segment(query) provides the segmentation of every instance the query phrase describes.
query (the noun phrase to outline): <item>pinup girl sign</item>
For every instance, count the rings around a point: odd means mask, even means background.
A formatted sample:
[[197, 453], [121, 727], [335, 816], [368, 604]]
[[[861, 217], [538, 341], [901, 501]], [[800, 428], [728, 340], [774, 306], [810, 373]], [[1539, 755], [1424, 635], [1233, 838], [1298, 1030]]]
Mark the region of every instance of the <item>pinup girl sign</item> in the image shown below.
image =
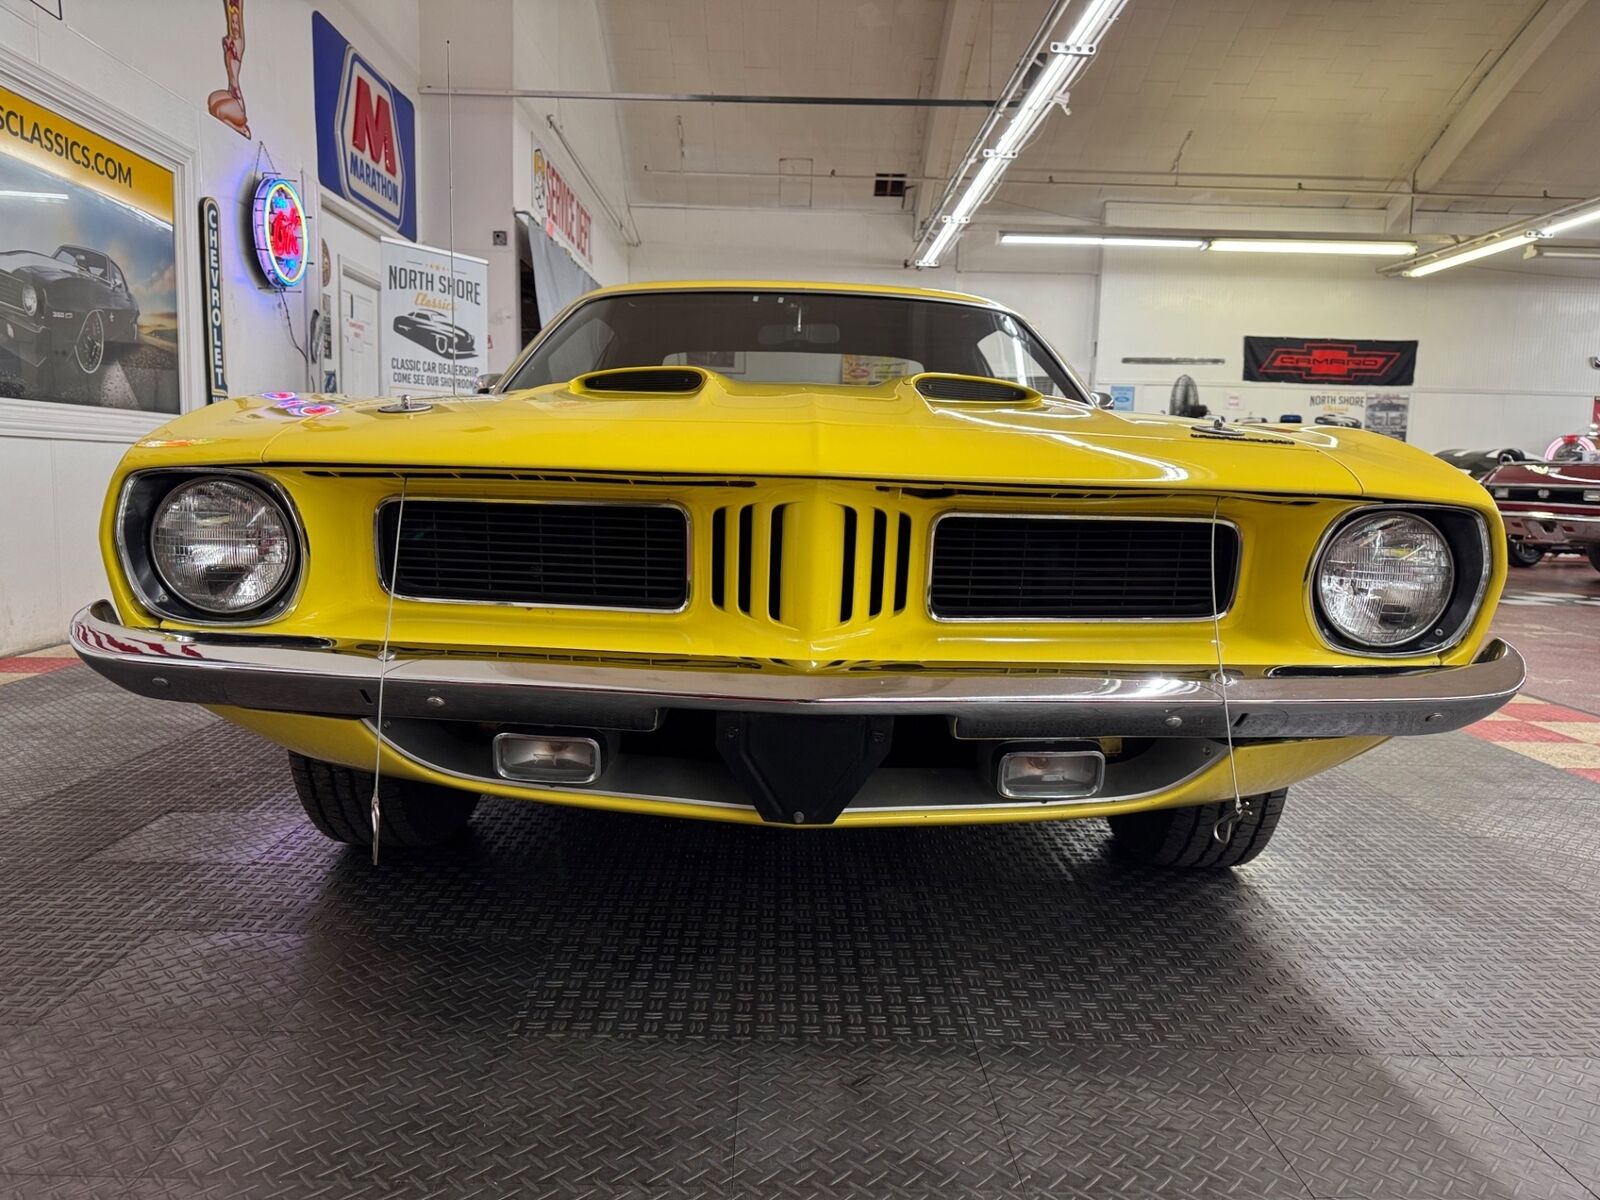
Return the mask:
[[245, 47], [243, 0], [223, 0], [227, 31], [221, 43], [228, 82], [227, 89], [213, 91], [208, 98], [208, 108], [211, 114], [247, 139], [250, 135], [245, 103], [240, 83], [240, 74]]

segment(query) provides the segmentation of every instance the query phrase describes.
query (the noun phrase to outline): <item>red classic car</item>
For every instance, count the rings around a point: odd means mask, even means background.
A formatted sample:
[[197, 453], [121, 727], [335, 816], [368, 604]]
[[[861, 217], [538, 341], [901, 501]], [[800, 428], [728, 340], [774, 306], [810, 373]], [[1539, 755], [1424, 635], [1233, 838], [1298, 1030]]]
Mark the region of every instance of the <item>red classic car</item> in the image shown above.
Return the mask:
[[1596, 569], [1600, 571], [1600, 462], [1505, 462], [1481, 480], [1495, 498], [1510, 540], [1511, 560], [1514, 565], [1531, 566], [1547, 553], [1566, 551], [1584, 553]]

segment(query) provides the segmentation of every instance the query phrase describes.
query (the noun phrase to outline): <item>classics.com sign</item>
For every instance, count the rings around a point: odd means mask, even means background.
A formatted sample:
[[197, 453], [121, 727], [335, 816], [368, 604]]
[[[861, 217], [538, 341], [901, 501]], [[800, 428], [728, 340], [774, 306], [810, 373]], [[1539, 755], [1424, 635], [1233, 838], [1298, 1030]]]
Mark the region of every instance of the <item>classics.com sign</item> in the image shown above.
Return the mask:
[[548, 236], [566, 249], [580, 262], [592, 267], [591, 236], [592, 216], [568, 182], [540, 147], [535, 144], [533, 152], [534, 185], [533, 190], [534, 214]]
[[320, 13], [313, 13], [314, 74], [319, 170], [321, 186], [368, 210], [407, 239], [416, 237], [415, 150], [415, 109], [410, 99], [386, 80]]
[[[170, 224], [173, 218], [173, 172], [13, 92], [0, 87], [0, 152], [20, 159], [48, 173], [128, 205]], [[0, 231], [4, 230], [4, 218], [0, 215]]]

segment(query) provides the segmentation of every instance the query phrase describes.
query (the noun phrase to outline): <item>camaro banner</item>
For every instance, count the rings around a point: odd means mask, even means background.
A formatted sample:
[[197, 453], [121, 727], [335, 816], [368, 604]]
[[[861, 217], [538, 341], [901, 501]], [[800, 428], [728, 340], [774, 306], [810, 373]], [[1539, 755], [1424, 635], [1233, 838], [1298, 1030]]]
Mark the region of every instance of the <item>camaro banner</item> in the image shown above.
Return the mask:
[[1246, 336], [1244, 340], [1244, 381], [1316, 385], [1366, 385], [1390, 387], [1413, 386], [1418, 346], [1417, 341]]
[[380, 304], [381, 390], [386, 394], [475, 394], [477, 376], [486, 369], [487, 333], [487, 260], [388, 238], [382, 242], [384, 283]]
[[170, 170], [24, 97], [0, 87], [0, 396], [172, 414], [179, 410], [176, 255], [173, 228], [174, 175]]

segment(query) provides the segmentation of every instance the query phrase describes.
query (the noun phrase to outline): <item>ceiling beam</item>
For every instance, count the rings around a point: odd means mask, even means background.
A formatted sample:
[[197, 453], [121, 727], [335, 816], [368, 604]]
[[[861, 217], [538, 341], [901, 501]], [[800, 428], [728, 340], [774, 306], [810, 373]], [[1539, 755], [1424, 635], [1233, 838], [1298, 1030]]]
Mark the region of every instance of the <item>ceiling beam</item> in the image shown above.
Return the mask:
[[1425, 193], [1437, 186], [1460, 155], [1537, 60], [1585, 5], [1589, 0], [1546, 0], [1480, 79], [1472, 91], [1446, 123], [1419, 162], [1413, 174], [1413, 190]]
[[[982, 0], [947, 0], [942, 34], [929, 93], [938, 96], [964, 96], [971, 68], [979, 20], [984, 8]], [[947, 109], [936, 109], [930, 113], [924, 127], [921, 152], [915, 175], [942, 179], [948, 174], [957, 136], [957, 113]], [[920, 227], [939, 198], [938, 186], [917, 186], [915, 194], [915, 226]]]

